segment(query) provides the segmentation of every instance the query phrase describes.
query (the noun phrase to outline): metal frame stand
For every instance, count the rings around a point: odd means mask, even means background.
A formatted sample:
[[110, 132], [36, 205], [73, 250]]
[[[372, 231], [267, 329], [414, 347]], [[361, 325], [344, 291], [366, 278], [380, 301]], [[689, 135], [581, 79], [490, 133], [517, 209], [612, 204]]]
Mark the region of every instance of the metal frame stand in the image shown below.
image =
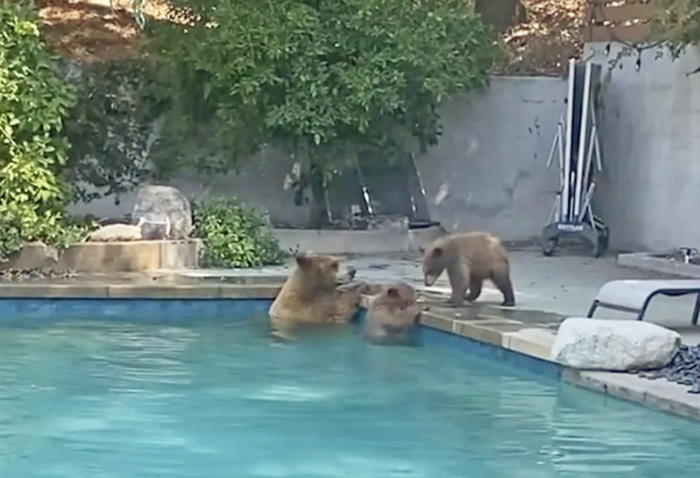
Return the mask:
[[[544, 255], [549, 256], [553, 254], [561, 238], [571, 237], [581, 239], [590, 244], [595, 257], [601, 256], [607, 249], [609, 241], [609, 229], [594, 213], [591, 202], [596, 186], [595, 175], [602, 170], [603, 163], [598, 133], [598, 127], [596, 106], [598, 81], [594, 81], [593, 72], [595, 67], [598, 79], [601, 67], [585, 61], [585, 70], [582, 90], [576, 86], [581, 84], [581, 78], [577, 78], [577, 61], [572, 59], [569, 63], [569, 80], [566, 112], [560, 118], [547, 163], [548, 169], [553, 163], [555, 155], [558, 155], [559, 176], [560, 186], [547, 224], [542, 230], [542, 250]], [[578, 148], [575, 148], [574, 135], [579, 135]], [[575, 131], [575, 124], [580, 124], [580, 131]]]

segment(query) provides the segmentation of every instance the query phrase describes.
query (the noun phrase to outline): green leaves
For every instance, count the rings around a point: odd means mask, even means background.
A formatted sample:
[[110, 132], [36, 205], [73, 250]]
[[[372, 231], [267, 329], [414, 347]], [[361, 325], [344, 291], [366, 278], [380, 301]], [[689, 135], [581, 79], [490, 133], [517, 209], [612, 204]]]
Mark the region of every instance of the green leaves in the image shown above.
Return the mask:
[[35, 240], [56, 241], [63, 236], [62, 212], [67, 198], [67, 188], [61, 178], [67, 159], [68, 144], [62, 136], [64, 117], [75, 100], [73, 88], [60, 78], [45, 47], [32, 12], [23, 4], [15, 2], [2, 2], [0, 9], [0, 257], [5, 257], [19, 248], [22, 242]]
[[[191, 78], [191, 72], [197, 72], [201, 92], [195, 103], [212, 109], [222, 136], [239, 138], [241, 142], [271, 143], [298, 152], [310, 150], [308, 156], [325, 170], [344, 167], [353, 157], [353, 148], [367, 148], [394, 152], [387, 148], [407, 133], [415, 136], [424, 144], [434, 144], [439, 134], [438, 107], [451, 97], [486, 85], [488, 71], [495, 53], [491, 34], [475, 15], [471, 5], [463, 0], [317, 0], [233, 1], [209, 0], [194, 7], [202, 19], [186, 32], [176, 27], [163, 27], [154, 32], [153, 50], [166, 59], [170, 69]], [[249, 146], [241, 151], [253, 151], [255, 147]]]
[[673, 58], [678, 58], [688, 45], [700, 45], [700, 0], [655, 0], [656, 9], [655, 14], [651, 19], [652, 31], [653, 38], [663, 40], [670, 51]]
[[[81, 66], [81, 76], [76, 82], [79, 98], [65, 121], [65, 133], [72, 145], [68, 159], [66, 175], [73, 186], [73, 193], [76, 199], [87, 202], [103, 196], [120, 194], [131, 190], [154, 175], [152, 164], [146, 161], [152, 142], [152, 125], [167, 107], [162, 99], [157, 96], [158, 83], [150, 63], [140, 60], [119, 60]], [[174, 167], [172, 159], [166, 166]]]
[[204, 241], [203, 264], [210, 267], [247, 268], [281, 263], [284, 257], [277, 241], [272, 232], [269, 220], [266, 215], [246, 206], [234, 198], [227, 197], [198, 199], [193, 205], [193, 215], [196, 234]]

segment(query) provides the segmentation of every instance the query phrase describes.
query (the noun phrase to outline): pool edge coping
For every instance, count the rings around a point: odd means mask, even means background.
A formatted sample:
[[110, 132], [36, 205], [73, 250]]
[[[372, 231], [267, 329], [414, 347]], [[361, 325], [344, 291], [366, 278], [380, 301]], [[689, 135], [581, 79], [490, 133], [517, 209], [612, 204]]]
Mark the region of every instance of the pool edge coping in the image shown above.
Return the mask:
[[170, 299], [178, 300], [197, 299], [274, 299], [281, 288], [281, 284], [239, 284], [221, 283], [175, 284], [143, 283], [117, 284], [102, 283], [98, 284], [72, 284], [68, 283], [44, 284], [18, 283], [5, 283], [0, 286], [0, 299], [30, 299], [34, 298], [63, 299]]
[[[650, 380], [632, 380], [633, 374], [589, 371], [572, 369], [549, 359], [549, 355], [555, 335], [554, 330], [542, 326], [526, 324], [516, 320], [495, 317], [491, 319], [458, 319], [445, 316], [438, 312], [427, 310], [422, 313], [421, 322], [422, 326], [479, 343], [514, 354], [529, 357], [551, 364], [561, 370], [560, 381], [566, 383], [700, 422], [700, 400], [693, 400], [696, 396], [670, 393], [670, 387], [660, 391]], [[241, 284], [219, 283], [179, 284], [142, 283], [124, 284], [52, 284], [6, 283], [0, 284], [0, 299], [149, 299], [153, 300], [232, 299], [274, 299], [281, 288], [282, 282], [275, 284]], [[366, 310], [369, 302], [369, 296], [363, 296], [360, 306]]]

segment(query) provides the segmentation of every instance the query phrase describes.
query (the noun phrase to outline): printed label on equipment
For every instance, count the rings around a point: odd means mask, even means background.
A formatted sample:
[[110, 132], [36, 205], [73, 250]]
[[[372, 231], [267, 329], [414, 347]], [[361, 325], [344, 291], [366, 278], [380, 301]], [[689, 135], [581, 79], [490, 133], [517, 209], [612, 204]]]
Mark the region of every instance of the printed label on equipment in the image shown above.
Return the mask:
[[557, 229], [561, 231], [573, 232], [577, 232], [585, 230], [584, 229], [584, 225], [582, 224], [573, 224], [559, 223], [561, 224], [557, 224]]

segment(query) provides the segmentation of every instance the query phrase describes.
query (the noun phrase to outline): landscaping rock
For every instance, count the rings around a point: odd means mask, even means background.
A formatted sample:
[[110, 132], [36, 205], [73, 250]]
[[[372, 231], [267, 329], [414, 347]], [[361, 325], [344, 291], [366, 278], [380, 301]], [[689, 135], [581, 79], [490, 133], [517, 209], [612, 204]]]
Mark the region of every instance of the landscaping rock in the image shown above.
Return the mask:
[[169, 217], [159, 214], [149, 212], [140, 218], [137, 223], [136, 226], [140, 228], [144, 240], [163, 240], [168, 239], [172, 236], [171, 231], [172, 228]]
[[[159, 239], [168, 239], [181, 240], [189, 237], [193, 229], [192, 213], [190, 204], [186, 197], [175, 187], [148, 185], [142, 187], [137, 194], [136, 201], [131, 217], [133, 224], [141, 224], [142, 236], [146, 238]], [[169, 237], [162, 237], [165, 229], [164, 225], [169, 222]]]
[[627, 320], [612, 320], [581, 318], [568, 318], [560, 326], [551, 351], [550, 358], [563, 365], [579, 369], [613, 371], [631, 371], [659, 369], [669, 364], [679, 348], [681, 337], [677, 332], [646, 322]]
[[66, 270], [57, 270], [49, 268], [23, 269], [6, 269], [0, 270], [0, 282], [21, 282], [42, 281], [48, 279], [67, 279], [76, 277], [77, 275], [74, 271]]
[[104, 226], [90, 234], [87, 240], [90, 242], [116, 242], [137, 241], [142, 240], [141, 228], [137, 226], [125, 224], [112, 224], [110, 225]]

